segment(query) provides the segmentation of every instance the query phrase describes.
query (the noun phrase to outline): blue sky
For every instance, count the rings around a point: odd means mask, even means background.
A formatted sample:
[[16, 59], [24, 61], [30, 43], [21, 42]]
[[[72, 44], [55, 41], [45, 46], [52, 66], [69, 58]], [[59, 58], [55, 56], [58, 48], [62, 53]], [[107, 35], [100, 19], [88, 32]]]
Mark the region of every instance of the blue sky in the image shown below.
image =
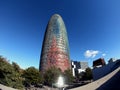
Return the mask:
[[37, 69], [39, 66], [39, 62], [42, 44], [43, 39], [45, 30], [48, 22], [50, 18], [53, 14], [57, 13], [61, 15], [65, 23], [67, 29], [69, 41], [70, 51], [70, 58], [73, 60], [83, 61], [87, 61], [89, 62], [89, 66], [92, 66], [92, 61], [101, 57], [104, 57], [106, 61], [110, 58], [112, 57], [116, 58], [120, 58], [120, 0], [0, 0], [0, 55], [1, 55], [7, 58], [11, 62], [13, 61], [18, 63], [22, 68], [26, 68], [30, 66], [35, 66]]

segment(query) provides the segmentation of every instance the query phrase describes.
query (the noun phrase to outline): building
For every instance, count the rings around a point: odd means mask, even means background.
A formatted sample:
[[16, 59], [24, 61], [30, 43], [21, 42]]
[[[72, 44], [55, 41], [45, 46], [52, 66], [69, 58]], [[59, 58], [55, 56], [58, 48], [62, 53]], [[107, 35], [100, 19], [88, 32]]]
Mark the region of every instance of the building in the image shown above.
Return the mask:
[[88, 62], [86, 62], [80, 61], [80, 68], [84, 70], [88, 67]]
[[77, 73], [85, 72], [86, 68], [88, 68], [88, 62], [79, 61], [81, 62], [76, 61], [72, 61], [71, 65], [72, 63], [72, 70], [73, 76], [76, 76]]
[[[97, 80], [103, 77], [113, 71], [120, 66], [120, 59], [116, 59], [118, 60], [111, 58], [108, 62], [108, 64], [105, 64], [105, 61], [102, 61], [105, 59], [100, 60], [102, 59], [98, 59], [92, 63], [94, 64], [94, 62], [98, 62], [99, 63], [98, 66], [95, 65], [97, 64], [93, 65], [94, 66], [97, 66], [92, 69], [94, 70], [92, 70], [93, 74], [93, 80]], [[98, 61], [102, 62], [101, 61], [104, 63], [101, 63], [101, 66], [100, 63]]]
[[93, 62], [93, 66], [94, 68], [99, 67], [106, 65], [104, 58], [100, 58], [94, 61]]
[[78, 73], [78, 69], [80, 68], [80, 63], [76, 61], [72, 61], [71, 63], [72, 71], [73, 76], [76, 76], [76, 73]]
[[61, 16], [57, 14], [54, 14], [51, 18], [49, 22], [48, 23], [45, 34], [42, 47], [40, 62], [40, 66], [39, 69], [43, 72], [49, 68], [51, 67], [55, 67], [60, 68], [63, 73], [66, 70], [71, 68], [71, 65], [69, 53], [69, 46], [67, 34], [65, 25], [63, 21]]
[[117, 60], [114, 58], [110, 58], [108, 62], [111, 63], [115, 62]]

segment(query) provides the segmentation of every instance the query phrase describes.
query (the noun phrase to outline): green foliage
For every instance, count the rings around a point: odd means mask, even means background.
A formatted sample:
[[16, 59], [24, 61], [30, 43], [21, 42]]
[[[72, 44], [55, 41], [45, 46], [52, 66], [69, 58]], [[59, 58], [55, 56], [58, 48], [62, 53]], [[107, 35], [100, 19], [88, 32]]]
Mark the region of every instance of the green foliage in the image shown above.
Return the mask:
[[60, 69], [59, 69], [55, 67], [52, 67], [48, 69], [44, 74], [44, 80], [45, 84], [50, 85], [51, 87], [52, 83], [56, 83], [59, 76], [62, 74]]
[[18, 64], [14, 62], [12, 62], [12, 67], [13, 65], [14, 71], [15, 71], [19, 73], [21, 72], [21, 70]]
[[74, 79], [73, 74], [72, 76], [72, 71], [69, 69], [64, 71], [65, 82], [68, 84], [72, 83]]
[[88, 69], [87, 67], [83, 76], [84, 81], [85, 80], [89, 80], [93, 79], [92, 72], [91, 68], [88, 67]]
[[20, 76], [21, 74], [19, 72], [15, 71], [14, 67], [4, 58], [1, 56], [0, 57], [0, 83], [14, 88], [23, 88], [22, 82], [22, 78]]
[[76, 72], [75, 82], [79, 82], [81, 80], [92, 80], [93, 79], [92, 70], [92, 69], [88, 67], [89, 68], [86, 68], [85, 72], [81, 72], [81, 73]]
[[23, 75], [24, 80], [24, 84], [29, 83], [29, 84], [33, 84], [42, 83], [43, 81], [42, 77], [38, 69], [37, 69], [33, 67], [30, 67], [25, 70], [24, 71], [22, 77]]

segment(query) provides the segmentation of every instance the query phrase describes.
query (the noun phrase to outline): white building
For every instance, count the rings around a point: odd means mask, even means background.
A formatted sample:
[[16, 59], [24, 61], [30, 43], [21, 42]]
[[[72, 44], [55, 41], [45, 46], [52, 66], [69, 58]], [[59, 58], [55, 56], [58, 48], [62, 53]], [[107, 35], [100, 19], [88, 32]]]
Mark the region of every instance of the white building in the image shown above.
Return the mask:
[[73, 76], [76, 76], [76, 73], [86, 72], [85, 71], [88, 66], [88, 62], [79, 61], [81, 62], [76, 61], [72, 61], [72, 70]]

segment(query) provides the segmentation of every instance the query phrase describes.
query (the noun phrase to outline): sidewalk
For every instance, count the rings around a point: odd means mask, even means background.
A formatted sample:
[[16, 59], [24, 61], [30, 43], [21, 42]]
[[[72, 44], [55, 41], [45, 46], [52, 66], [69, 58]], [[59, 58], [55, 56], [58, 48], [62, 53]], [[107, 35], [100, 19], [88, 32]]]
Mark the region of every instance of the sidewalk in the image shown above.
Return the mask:
[[17, 90], [19, 89], [15, 89], [10, 87], [5, 86], [1, 84], [0, 85], [0, 90]]

